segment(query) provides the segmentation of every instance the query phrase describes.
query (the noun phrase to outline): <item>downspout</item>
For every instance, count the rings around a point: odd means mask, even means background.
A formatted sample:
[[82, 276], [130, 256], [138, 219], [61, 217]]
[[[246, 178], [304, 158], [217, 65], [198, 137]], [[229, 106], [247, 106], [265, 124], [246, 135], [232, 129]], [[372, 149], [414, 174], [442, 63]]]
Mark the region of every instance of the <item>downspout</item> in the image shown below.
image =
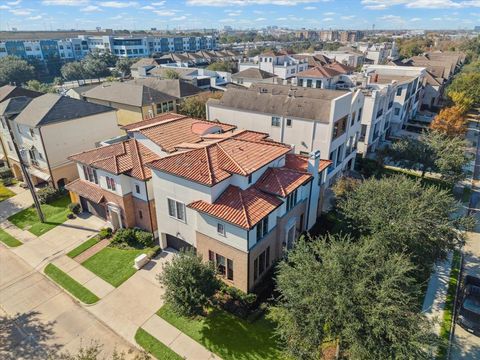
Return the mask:
[[41, 127], [38, 127], [39, 132], [43, 150], [44, 150], [45, 154], [45, 158], [47, 163], [48, 171], [49, 171], [53, 187], [56, 188], [54, 178], [51, 169], [48, 157], [48, 154], [46, 149], [45, 146], [42, 133], [41, 131]]
[[313, 183], [315, 179], [314, 177], [310, 183], [309, 196], [308, 200], [307, 215], [306, 220], [305, 218], [306, 224], [306, 228], [305, 226], [306, 231], [308, 231], [310, 230], [309, 225], [309, 218], [311, 203], [311, 198]]
[[[250, 286], [249, 288], [250, 280], [250, 250], [248, 250], [247, 259], [247, 293], [249, 292]], [[250, 230], [247, 230], [247, 248], [249, 245], [249, 234]]]
[[148, 189], [147, 185], [147, 181], [144, 182], [145, 186], [145, 189], [146, 193], [147, 203], [149, 214], [149, 221], [151, 229], [151, 232], [154, 237], [154, 232], [152, 218], [151, 209], [149, 201]]

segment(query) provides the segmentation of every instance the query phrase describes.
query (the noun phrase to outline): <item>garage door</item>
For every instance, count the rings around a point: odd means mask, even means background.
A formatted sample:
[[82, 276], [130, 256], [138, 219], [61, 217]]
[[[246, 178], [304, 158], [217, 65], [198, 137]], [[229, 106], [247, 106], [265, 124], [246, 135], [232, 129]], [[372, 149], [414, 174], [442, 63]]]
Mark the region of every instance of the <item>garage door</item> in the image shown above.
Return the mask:
[[173, 248], [177, 250], [180, 250], [184, 248], [187, 249], [193, 248], [194, 247], [185, 241], [177, 237], [170, 235], [167, 234], [166, 237], [167, 243], [167, 247], [169, 247]]
[[97, 204], [85, 198], [81, 197], [80, 198], [82, 207], [84, 211], [87, 211], [94, 215], [106, 220], [107, 219], [105, 206], [102, 204]]

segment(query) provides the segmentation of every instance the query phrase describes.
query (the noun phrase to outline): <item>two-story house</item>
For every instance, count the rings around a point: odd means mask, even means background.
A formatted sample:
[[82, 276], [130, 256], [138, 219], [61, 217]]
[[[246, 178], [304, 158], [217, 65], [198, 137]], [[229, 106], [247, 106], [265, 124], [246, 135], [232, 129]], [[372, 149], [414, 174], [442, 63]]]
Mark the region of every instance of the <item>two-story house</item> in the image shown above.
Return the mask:
[[184, 144], [178, 152], [147, 164], [151, 169], [161, 247], [185, 248], [192, 247], [207, 260], [214, 262], [220, 276], [228, 284], [235, 286], [244, 291], [252, 291], [265, 275], [274, 262], [283, 255], [285, 249], [292, 247], [297, 237], [302, 231], [310, 229], [316, 221], [326, 169], [331, 162], [322, 160], [318, 151], [306, 156], [293, 154], [290, 146], [269, 140], [267, 134], [244, 130], [240, 130], [233, 133], [205, 135], [202, 143]]
[[184, 142], [194, 143], [203, 141], [202, 136], [206, 134], [219, 133], [234, 130], [234, 126], [216, 123], [175, 114], [165, 114], [141, 122], [128, 125], [122, 128], [128, 133], [122, 138], [107, 141], [105, 145], [72, 155], [68, 158], [77, 164], [78, 179], [70, 183], [66, 187], [70, 192], [72, 201], [80, 204], [82, 209], [110, 222], [113, 228], [130, 227], [138, 227], [154, 233], [157, 237], [157, 221], [151, 177], [151, 171], [145, 164], [177, 151], [176, 147]]
[[[28, 170], [34, 184], [48, 183], [55, 187], [63, 187], [69, 182], [78, 177], [75, 164], [67, 158], [69, 154], [78, 152], [95, 146], [104, 139], [119, 135], [121, 132], [117, 125], [117, 119], [115, 109], [105, 106], [86, 102], [54, 94], [45, 94], [33, 99], [22, 97], [9, 99], [7, 105], [0, 118], [1, 122], [0, 136], [10, 166], [15, 176], [19, 180], [23, 179], [18, 158], [13, 146], [14, 141], [18, 146], [24, 162], [28, 166]], [[13, 135], [8, 131], [7, 120], [12, 130]]]
[[364, 97], [361, 91], [340, 91], [279, 85], [259, 84], [247, 89], [227, 89], [222, 98], [218, 100], [210, 99], [207, 103], [207, 119], [212, 120], [224, 121], [235, 125], [240, 129], [249, 129], [269, 134], [273, 140], [288, 144], [292, 144], [296, 153], [307, 155], [317, 150], [324, 154], [329, 154], [329, 158], [333, 164], [329, 168], [327, 178], [329, 184], [346, 170], [353, 169], [360, 130], [360, 120], [364, 101]]

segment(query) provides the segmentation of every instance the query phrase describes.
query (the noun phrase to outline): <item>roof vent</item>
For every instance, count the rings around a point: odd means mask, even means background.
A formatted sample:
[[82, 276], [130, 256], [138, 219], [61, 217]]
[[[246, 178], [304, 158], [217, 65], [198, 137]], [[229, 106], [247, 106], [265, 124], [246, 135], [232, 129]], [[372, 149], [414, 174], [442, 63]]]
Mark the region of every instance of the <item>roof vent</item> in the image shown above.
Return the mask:
[[214, 124], [210, 124], [205, 122], [196, 122], [192, 124], [191, 129], [192, 133], [196, 134], [201, 136], [209, 134], [218, 133], [222, 130], [220, 126]]

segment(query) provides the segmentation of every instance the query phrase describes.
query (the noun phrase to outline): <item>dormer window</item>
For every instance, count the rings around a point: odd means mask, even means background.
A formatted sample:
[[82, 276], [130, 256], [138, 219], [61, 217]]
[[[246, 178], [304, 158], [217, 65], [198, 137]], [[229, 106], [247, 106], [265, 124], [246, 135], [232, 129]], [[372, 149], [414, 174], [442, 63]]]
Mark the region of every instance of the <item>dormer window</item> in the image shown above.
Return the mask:
[[252, 174], [248, 175], [248, 184], [251, 184], [252, 182]]
[[257, 225], [256, 228], [257, 242], [263, 238], [268, 232], [268, 216], [267, 216], [261, 220]]

